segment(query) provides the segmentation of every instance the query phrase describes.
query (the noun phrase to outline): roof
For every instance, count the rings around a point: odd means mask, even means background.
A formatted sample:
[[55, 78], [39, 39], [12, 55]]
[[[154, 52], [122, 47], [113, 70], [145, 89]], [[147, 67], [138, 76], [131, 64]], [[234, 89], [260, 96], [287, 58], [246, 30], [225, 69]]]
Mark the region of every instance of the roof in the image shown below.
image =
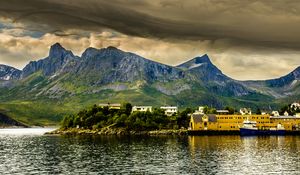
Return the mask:
[[196, 123], [198, 123], [202, 122], [202, 120], [203, 114], [192, 114], [193, 121]]
[[208, 121], [211, 122], [216, 122], [217, 120], [217, 118], [215, 114], [207, 114], [208, 118]]
[[220, 113], [229, 113], [229, 111], [227, 110], [218, 110], [215, 112]]

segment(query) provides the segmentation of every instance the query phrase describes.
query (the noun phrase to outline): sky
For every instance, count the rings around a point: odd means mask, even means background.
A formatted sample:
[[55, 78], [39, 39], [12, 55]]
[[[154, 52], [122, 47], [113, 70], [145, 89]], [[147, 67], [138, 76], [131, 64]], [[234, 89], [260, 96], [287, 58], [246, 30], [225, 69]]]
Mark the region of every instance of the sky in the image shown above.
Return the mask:
[[65, 48], [80, 56], [87, 47], [101, 48], [111, 46], [117, 47], [122, 50], [135, 53], [149, 59], [175, 66], [197, 56], [208, 54], [214, 64], [227, 75], [237, 80], [259, 80], [275, 78], [285, 75], [297, 68], [300, 64], [300, 2], [296, 0], [264, 0], [258, 1], [248, 0], [134, 0], [21, 0], [0, 0], [0, 64], [10, 65], [22, 69], [29, 61], [43, 58], [47, 56], [50, 46], [57, 42], [61, 43]]

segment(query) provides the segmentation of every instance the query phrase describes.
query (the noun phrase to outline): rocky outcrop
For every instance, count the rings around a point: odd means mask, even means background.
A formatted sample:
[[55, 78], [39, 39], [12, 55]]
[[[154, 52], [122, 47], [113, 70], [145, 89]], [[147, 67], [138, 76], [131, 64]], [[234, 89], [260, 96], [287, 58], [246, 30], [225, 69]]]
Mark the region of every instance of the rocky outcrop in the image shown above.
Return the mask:
[[4, 114], [0, 113], [0, 127], [28, 127], [28, 126], [11, 118]]

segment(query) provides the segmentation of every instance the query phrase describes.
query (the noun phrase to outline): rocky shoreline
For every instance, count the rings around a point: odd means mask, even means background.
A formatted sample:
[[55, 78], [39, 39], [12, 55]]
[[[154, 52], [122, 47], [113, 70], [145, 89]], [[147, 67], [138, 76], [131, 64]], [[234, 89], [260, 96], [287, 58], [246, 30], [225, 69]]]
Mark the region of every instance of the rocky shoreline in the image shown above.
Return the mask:
[[95, 129], [97, 130], [91, 129], [82, 129], [73, 128], [69, 129], [58, 129], [44, 134], [49, 135], [154, 135], [187, 135], [187, 130], [183, 129], [173, 130], [175, 129], [167, 129], [148, 131], [129, 131], [124, 128], [109, 128]]

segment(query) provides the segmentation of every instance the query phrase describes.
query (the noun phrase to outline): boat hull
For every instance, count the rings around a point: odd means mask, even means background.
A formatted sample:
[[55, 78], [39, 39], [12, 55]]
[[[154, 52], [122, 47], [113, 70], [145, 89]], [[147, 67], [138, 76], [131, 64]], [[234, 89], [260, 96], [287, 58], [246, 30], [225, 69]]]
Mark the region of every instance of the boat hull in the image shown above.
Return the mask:
[[285, 133], [285, 130], [260, 130], [254, 129], [240, 128], [240, 135], [245, 136], [249, 136], [264, 135], [285, 135], [286, 131]]

